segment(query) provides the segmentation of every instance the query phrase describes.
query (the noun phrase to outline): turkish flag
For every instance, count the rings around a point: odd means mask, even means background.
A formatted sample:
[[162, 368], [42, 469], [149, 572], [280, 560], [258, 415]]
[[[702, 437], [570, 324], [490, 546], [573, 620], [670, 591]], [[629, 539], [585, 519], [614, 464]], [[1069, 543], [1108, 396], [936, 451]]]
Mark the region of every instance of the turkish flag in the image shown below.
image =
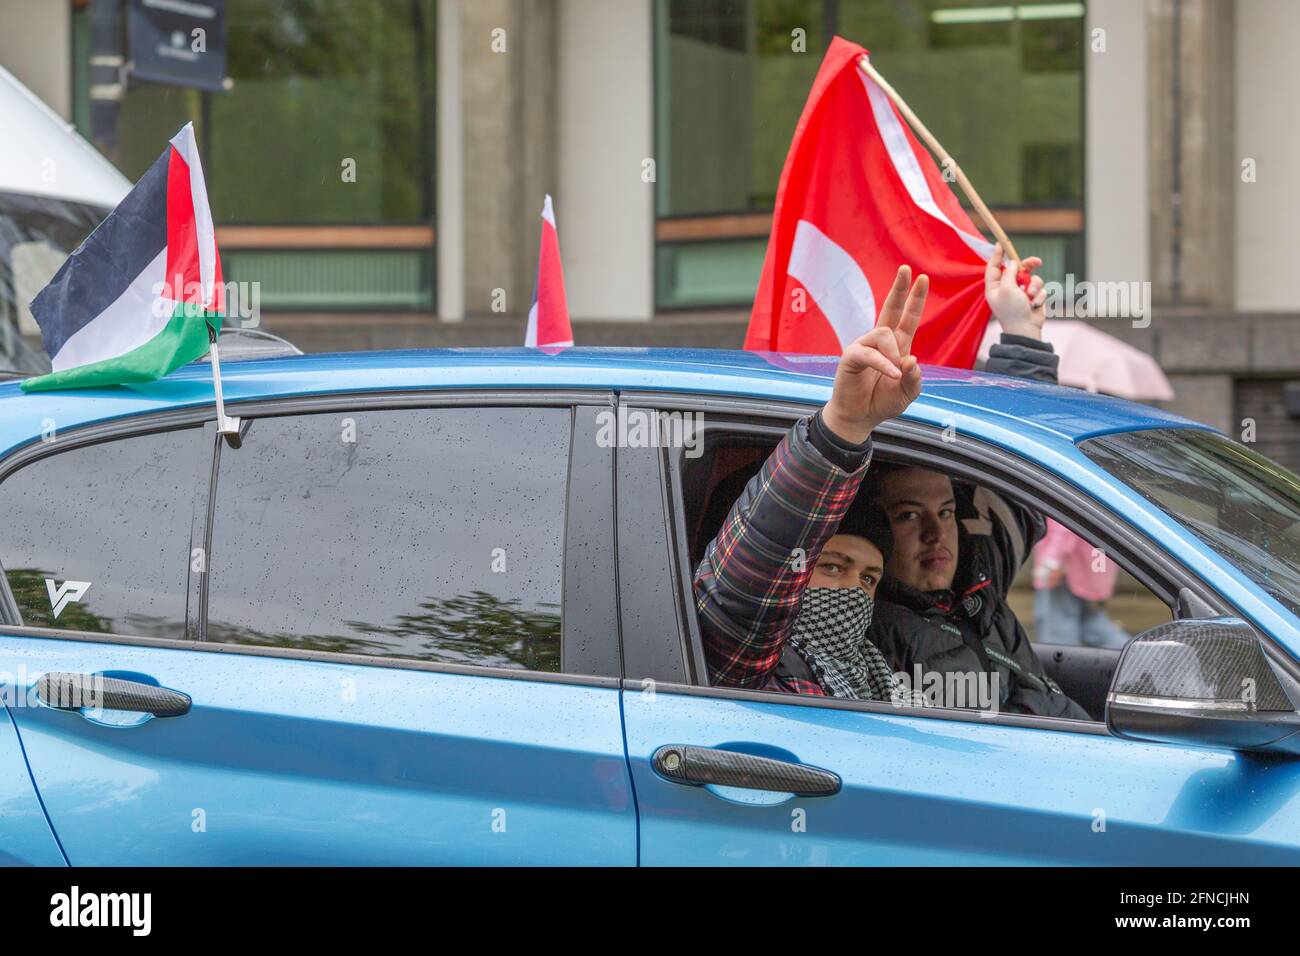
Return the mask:
[[525, 333], [525, 346], [546, 349], [560, 349], [573, 346], [574, 342], [567, 305], [567, 299], [556, 224], [551, 196], [547, 194], [544, 201], [537, 278], [533, 300], [529, 311]]
[[801, 116], [780, 179], [764, 266], [745, 342], [745, 349], [839, 355], [847, 344], [870, 330], [901, 263], [929, 276], [931, 290], [912, 350], [922, 363], [971, 368], [991, 314], [984, 297], [984, 267], [994, 248], [977, 230], [952, 193], [930, 153], [919, 143], [884, 92], [857, 66], [866, 49], [837, 37], [830, 45]]

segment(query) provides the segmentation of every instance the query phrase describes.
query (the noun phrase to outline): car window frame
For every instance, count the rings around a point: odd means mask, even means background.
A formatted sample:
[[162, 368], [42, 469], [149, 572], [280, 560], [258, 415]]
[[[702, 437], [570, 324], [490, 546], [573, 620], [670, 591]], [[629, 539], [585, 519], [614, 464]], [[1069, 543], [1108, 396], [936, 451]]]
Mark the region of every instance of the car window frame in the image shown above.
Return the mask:
[[[946, 433], [941, 427], [896, 418], [881, 425], [873, 435], [874, 452], [942, 470], [957, 477], [973, 480], [1054, 518], [1102, 547], [1106, 554], [1168, 606], [1176, 619], [1186, 590], [1210, 612], [1227, 615], [1237, 613], [1233, 606], [1128, 521], [1033, 461], [968, 435]], [[638, 690], [651, 680], [657, 691], [681, 695], [807, 706], [1111, 736], [1104, 722], [1015, 714], [984, 715], [972, 710], [936, 707], [901, 707], [887, 702], [851, 701], [758, 690], [706, 686], [704, 682], [703, 645], [696, 616], [685, 606], [680, 610], [683, 648], [690, 671], [689, 683], [664, 682], [629, 672], [624, 689]], [[821, 404], [646, 391], [620, 396], [631, 407], [668, 411], [704, 412], [704, 442], [709, 442], [709, 432], [745, 432], [780, 438], [797, 420], [814, 412]], [[690, 567], [681, 471], [684, 449], [660, 448], [657, 458], [667, 497], [675, 586], [679, 592], [690, 596], [694, 569]], [[1284, 657], [1283, 665], [1294, 672], [1295, 663]], [[1272, 643], [1262, 634], [1266, 649]]]
[[[561, 572], [561, 668], [569, 664], [570, 645], [586, 644], [600, 673], [550, 672], [488, 666], [430, 662], [410, 659], [208, 641], [195, 638], [172, 639], [27, 626], [13, 622], [0, 601], [0, 625], [3, 635], [175, 649], [490, 677], [598, 687], [619, 687], [623, 676], [618, 631], [614, 550], [614, 449], [600, 449], [595, 439], [596, 411], [615, 406], [615, 393], [608, 388], [526, 389], [453, 389], [373, 390], [303, 395], [227, 402], [227, 413], [245, 419], [335, 412], [453, 407], [562, 407], [570, 411], [570, 446], [565, 485], [564, 557]], [[205, 556], [211, 545], [215, 497], [213, 491], [224, 441], [215, 433], [213, 405], [167, 410], [61, 430], [57, 443], [45, 444], [37, 437], [0, 459], [0, 485], [16, 470], [44, 458], [92, 444], [200, 425], [212, 436], [211, 464], [202, 540]], [[608, 499], [604, 536], [586, 514], [572, 507], [576, 501], [589, 505], [598, 495]], [[197, 616], [206, 624], [206, 572]], [[580, 562], [570, 544], [576, 534], [588, 559]], [[587, 639], [570, 638], [570, 621], [575, 621]], [[575, 470], [574, 451], [586, 456]], [[592, 467], [603, 457], [605, 467]], [[191, 553], [197, 541], [191, 533]]]

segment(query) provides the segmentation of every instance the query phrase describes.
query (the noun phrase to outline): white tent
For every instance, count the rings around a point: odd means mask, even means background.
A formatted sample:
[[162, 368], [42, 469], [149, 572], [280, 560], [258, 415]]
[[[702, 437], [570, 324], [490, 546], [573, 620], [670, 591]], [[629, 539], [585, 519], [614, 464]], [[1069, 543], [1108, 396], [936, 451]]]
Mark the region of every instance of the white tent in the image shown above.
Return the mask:
[[19, 193], [88, 203], [108, 209], [117, 205], [131, 187], [131, 183], [68, 123], [0, 66], [0, 129], [4, 130], [0, 144], [0, 192]]

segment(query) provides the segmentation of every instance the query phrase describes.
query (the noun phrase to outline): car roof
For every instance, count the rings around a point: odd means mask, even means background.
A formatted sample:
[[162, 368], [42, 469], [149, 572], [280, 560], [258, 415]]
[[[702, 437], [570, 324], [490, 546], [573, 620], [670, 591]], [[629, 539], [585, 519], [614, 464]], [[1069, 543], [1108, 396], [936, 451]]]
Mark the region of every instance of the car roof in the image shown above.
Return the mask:
[[[596, 388], [623, 391], [663, 391], [821, 404], [828, 398], [837, 361], [831, 357], [724, 350], [620, 348], [568, 348], [551, 353], [529, 348], [467, 348], [354, 352], [293, 356], [222, 364], [222, 378], [227, 402], [378, 390]], [[923, 366], [923, 390], [903, 418], [939, 425], [951, 422], [978, 432], [981, 421], [1006, 433], [1032, 433], [1040, 442], [1069, 443], [1107, 433], [1161, 427], [1206, 428], [1160, 409], [1063, 387], [981, 372]], [[0, 447], [7, 450], [40, 434], [47, 419], [60, 430], [121, 417], [212, 404], [211, 366], [193, 363], [152, 384], [54, 392], [21, 393], [17, 382], [0, 384]]]

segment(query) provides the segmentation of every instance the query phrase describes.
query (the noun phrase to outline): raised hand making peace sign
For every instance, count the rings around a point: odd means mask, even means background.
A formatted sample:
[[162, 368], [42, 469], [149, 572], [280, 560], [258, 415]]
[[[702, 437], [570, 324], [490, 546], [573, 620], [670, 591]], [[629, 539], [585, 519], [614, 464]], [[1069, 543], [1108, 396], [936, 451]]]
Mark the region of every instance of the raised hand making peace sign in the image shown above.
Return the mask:
[[912, 283], [910, 266], [902, 265], [880, 311], [876, 327], [845, 348], [836, 373], [831, 399], [822, 410], [822, 422], [832, 433], [849, 442], [862, 444], [879, 423], [902, 413], [921, 392], [921, 375], [917, 361], [911, 354], [911, 345], [924, 309], [929, 284], [928, 277], [921, 275]]

